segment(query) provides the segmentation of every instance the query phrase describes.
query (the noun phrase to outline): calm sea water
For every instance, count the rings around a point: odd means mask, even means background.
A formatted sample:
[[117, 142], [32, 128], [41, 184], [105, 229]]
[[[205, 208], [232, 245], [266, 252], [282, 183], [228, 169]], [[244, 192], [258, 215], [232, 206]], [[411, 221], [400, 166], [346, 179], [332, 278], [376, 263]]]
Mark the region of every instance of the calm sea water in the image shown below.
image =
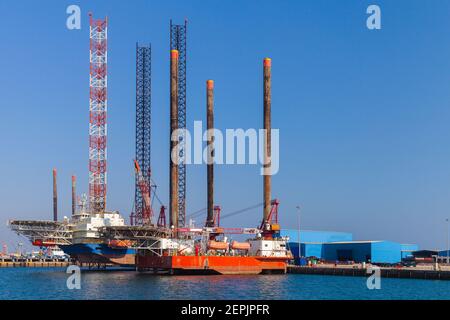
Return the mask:
[[305, 275], [224, 276], [159, 276], [137, 273], [133, 271], [83, 271], [81, 275], [81, 290], [69, 290], [66, 285], [67, 276], [65, 269], [55, 268], [1, 268], [0, 273], [0, 299], [443, 299], [450, 299], [450, 281], [402, 279], [381, 279], [381, 290], [368, 290], [366, 284], [366, 278], [356, 277]]

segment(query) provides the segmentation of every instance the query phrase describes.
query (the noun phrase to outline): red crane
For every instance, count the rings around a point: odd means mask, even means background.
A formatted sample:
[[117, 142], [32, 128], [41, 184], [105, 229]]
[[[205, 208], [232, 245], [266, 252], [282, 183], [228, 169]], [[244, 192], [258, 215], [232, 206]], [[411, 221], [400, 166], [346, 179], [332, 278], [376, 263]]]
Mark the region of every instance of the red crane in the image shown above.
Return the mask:
[[166, 209], [164, 205], [162, 205], [160, 210], [160, 214], [159, 214], [157, 226], [160, 227], [166, 227], [166, 222], [165, 209]]
[[[144, 225], [151, 224], [152, 217], [151, 198], [151, 186], [150, 186], [145, 178], [142, 173], [139, 165], [137, 161], [135, 160], [134, 159], [135, 168], [138, 179], [138, 185], [140, 189], [144, 202], [143, 212], [142, 213], [142, 224]], [[150, 179], [150, 171], [149, 173], [149, 181]]]

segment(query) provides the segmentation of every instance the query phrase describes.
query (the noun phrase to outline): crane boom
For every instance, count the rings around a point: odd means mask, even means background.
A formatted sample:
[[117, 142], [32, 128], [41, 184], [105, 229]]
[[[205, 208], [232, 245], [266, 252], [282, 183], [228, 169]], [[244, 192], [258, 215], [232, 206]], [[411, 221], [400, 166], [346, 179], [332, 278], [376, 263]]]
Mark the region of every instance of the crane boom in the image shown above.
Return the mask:
[[257, 234], [262, 232], [263, 231], [257, 228], [233, 228], [211, 227], [204, 227], [202, 228], [177, 228], [176, 232], [191, 233], [195, 233], [200, 234], [205, 232], [221, 234]]

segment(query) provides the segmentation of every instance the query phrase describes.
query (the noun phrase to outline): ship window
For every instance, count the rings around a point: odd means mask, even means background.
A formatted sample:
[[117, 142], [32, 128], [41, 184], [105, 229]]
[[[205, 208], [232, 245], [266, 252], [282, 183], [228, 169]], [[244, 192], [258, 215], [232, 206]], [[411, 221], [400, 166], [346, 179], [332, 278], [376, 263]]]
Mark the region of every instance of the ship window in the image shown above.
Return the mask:
[[269, 246], [267, 245], [269, 244], [265, 244], [265, 247]]

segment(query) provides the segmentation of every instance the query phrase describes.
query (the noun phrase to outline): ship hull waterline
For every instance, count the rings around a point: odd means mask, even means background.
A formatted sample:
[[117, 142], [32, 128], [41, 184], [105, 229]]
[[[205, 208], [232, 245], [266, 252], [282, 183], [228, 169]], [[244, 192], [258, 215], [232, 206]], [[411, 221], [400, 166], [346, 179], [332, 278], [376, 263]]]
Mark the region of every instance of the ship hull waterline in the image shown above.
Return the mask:
[[287, 272], [287, 258], [283, 257], [237, 256], [147, 256], [138, 254], [136, 257], [136, 266], [138, 271], [145, 272], [176, 274], [210, 274], [233, 275], [278, 274], [283, 274]]
[[115, 265], [123, 267], [135, 267], [135, 262], [136, 250], [128, 248], [112, 248], [104, 244], [96, 244], [93, 243], [89, 244], [80, 244], [64, 245], [60, 248], [73, 259], [79, 263], [88, 264], [106, 264]]

